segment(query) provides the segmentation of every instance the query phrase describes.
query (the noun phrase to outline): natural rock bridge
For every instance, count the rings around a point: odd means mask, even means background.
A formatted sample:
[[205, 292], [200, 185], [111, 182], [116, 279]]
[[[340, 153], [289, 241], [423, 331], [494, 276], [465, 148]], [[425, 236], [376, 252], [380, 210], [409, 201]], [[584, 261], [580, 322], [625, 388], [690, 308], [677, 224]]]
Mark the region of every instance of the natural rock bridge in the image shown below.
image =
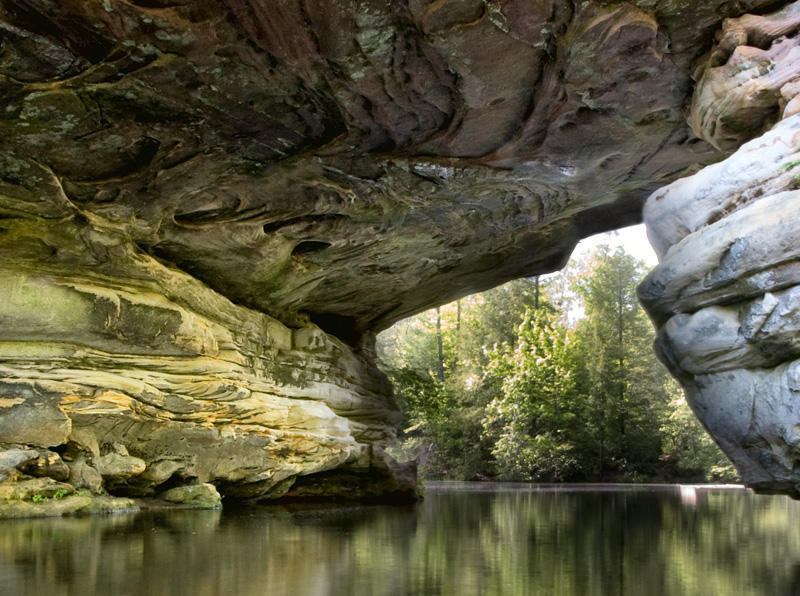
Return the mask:
[[329, 495], [413, 497], [414, 473], [385, 455], [399, 417], [387, 381], [374, 365], [374, 335], [402, 317], [512, 279], [561, 267], [580, 238], [640, 221], [643, 213], [662, 263], [641, 286], [641, 297], [660, 330], [657, 349], [685, 388], [698, 414], [752, 487], [800, 495], [800, 408], [794, 408], [800, 385], [800, 121], [800, 5], [754, 0], [641, 0], [634, 2], [534, 0], [0, 0], [0, 439], [6, 496], [31, 475], [115, 494], [149, 496], [183, 484], [212, 483], [224, 495], [246, 498]]

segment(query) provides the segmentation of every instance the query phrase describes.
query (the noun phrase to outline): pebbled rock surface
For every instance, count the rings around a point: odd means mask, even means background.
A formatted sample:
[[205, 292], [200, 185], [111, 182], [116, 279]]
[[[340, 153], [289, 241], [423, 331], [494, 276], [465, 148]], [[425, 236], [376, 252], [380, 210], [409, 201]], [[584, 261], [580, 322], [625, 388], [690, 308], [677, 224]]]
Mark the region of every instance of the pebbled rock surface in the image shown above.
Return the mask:
[[748, 16], [726, 22], [718, 44], [709, 57], [692, 102], [692, 120], [698, 132], [720, 147], [756, 136], [723, 162], [708, 167], [689, 178], [680, 180], [651, 195], [645, 207], [645, 222], [661, 262], [639, 288], [640, 297], [659, 328], [656, 350], [683, 385], [696, 413], [736, 465], [746, 483], [759, 491], [785, 493], [800, 499], [800, 410], [796, 407], [800, 385], [800, 251], [796, 242], [800, 234], [800, 110], [796, 109], [799, 75], [800, 2], [765, 16]]
[[[242, 498], [415, 495], [413, 472], [385, 456], [400, 416], [371, 353], [375, 333], [408, 315], [511, 279], [558, 269], [581, 237], [640, 221], [642, 201], [654, 190], [711, 162], [736, 146], [730, 135], [697, 137], [716, 116], [685, 120], [696, 67], [725, 19], [774, 5], [766, 0], [663, 0], [624, 2], [545, 0], [280, 0], [0, 0], [0, 442], [61, 456], [73, 485], [123, 496], [155, 495], [178, 486], [214, 485], [223, 496]], [[770, 79], [765, 95], [790, 98], [790, 79]], [[759, 118], [745, 118], [759, 133], [778, 109], [758, 104]], [[792, 64], [792, 52], [768, 49], [770, 63]], [[745, 33], [758, 28], [747, 19], [732, 22]]]

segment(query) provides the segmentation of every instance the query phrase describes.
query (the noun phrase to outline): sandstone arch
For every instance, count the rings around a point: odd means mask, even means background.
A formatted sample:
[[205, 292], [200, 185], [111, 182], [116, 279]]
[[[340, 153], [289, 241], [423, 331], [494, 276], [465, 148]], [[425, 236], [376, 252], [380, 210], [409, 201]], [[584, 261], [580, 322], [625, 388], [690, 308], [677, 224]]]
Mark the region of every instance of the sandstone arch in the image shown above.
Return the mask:
[[[726, 197], [686, 210], [680, 200], [653, 199], [648, 216], [665, 260], [641, 292], [663, 330], [661, 350], [704, 408], [720, 390], [711, 370], [686, 369], [679, 344], [705, 310], [734, 326], [730, 303], [746, 297], [754, 312], [790, 304], [794, 257], [774, 259], [778, 285], [757, 286], [764, 269], [739, 267], [749, 249], [729, 249], [709, 278], [724, 288], [686, 294], [671, 265], [684, 244], [661, 227], [677, 226], [688, 239], [722, 217], [750, 221], [743, 204], [770, 210], [765, 198], [791, 210], [794, 160], [794, 7], [769, 17], [722, 20], [775, 7], [773, 2], [567, 2], [560, 0], [402, 0], [396, 2], [300, 0], [65, 0], [1, 0], [0, 5], [0, 278], [0, 441], [17, 449], [6, 475], [64, 457], [56, 476], [78, 485], [146, 496], [182, 482], [211, 482], [227, 495], [251, 498], [325, 494], [414, 496], [413, 475], [383, 454], [398, 416], [385, 380], [372, 363], [373, 334], [409, 314], [510, 279], [557, 269], [581, 237], [639, 221], [646, 196], [728, 154], [752, 137], [779, 138], [788, 148], [757, 183], [742, 181], [734, 205]], [[792, 431], [746, 435], [716, 424], [730, 414], [724, 408], [706, 420], [751, 482], [765, 490], [794, 491]], [[773, 323], [778, 339], [745, 338], [746, 367], [779, 366], [757, 383], [793, 387], [791, 324]], [[781, 460], [779, 468], [754, 463], [754, 450]], [[748, 144], [734, 158], [763, 166]], [[779, 241], [757, 254], [766, 259], [788, 246]], [[683, 112], [703, 71], [688, 123]], [[720, 67], [739, 70], [740, 84]], [[752, 232], [777, 240], [775, 230]], [[711, 338], [703, 354], [717, 354]]]

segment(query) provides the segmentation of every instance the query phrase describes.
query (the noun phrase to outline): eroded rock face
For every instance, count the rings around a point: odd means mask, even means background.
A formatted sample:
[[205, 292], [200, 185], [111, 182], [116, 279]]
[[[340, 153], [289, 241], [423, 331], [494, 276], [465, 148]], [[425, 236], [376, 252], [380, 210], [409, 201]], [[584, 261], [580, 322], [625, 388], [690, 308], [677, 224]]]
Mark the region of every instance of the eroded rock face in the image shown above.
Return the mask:
[[724, 161], [670, 185], [650, 197], [644, 210], [649, 235], [661, 262], [640, 287], [640, 297], [659, 328], [657, 350], [684, 387], [695, 411], [736, 465], [748, 485], [765, 492], [783, 492], [800, 498], [800, 473], [798, 469], [800, 414], [797, 405], [800, 384], [800, 249], [798, 245], [800, 213], [800, 114], [795, 106], [800, 77], [797, 34], [800, 29], [800, 4], [796, 3], [779, 12], [761, 17], [747, 16], [727, 23], [701, 78], [692, 103], [692, 120], [698, 132], [720, 147], [766, 131]]
[[692, 136], [681, 112], [691, 88], [691, 61], [711, 44], [713, 32], [731, 8], [724, 2], [658, 2], [646, 9], [633, 4], [571, 3], [560, 0], [478, 2], [470, 0], [388, 2], [227, 0], [122, 2], [4, 0], [0, 6], [3, 40], [0, 64], [4, 108], [0, 113], [3, 213], [51, 219], [94, 216], [124, 230], [143, 252], [181, 268], [228, 298], [296, 327], [299, 313], [308, 313], [320, 326], [355, 345], [359, 336], [437, 303], [517, 277], [559, 268], [581, 236], [638, 221], [643, 198], [667, 181], [714, 156], [712, 149]]
[[[694, 135], [682, 112], [692, 89], [693, 62], [710, 47], [723, 19], [773, 4], [765, 0], [618, 2], [544, 0], [271, 1], [263, 0], [0, 0], [0, 396], [0, 441], [10, 450], [45, 449], [62, 457], [73, 484], [123, 495], [155, 495], [182, 484], [213, 484], [225, 496], [260, 498], [289, 495], [414, 493], [413, 474], [384, 455], [399, 416], [370, 352], [374, 333], [415, 312], [520, 276], [544, 273], [562, 265], [580, 237], [639, 221], [642, 200], [655, 189], [718, 158], [715, 149]], [[790, 97], [790, 79], [770, 80], [769, 94]], [[775, 49], [766, 60], [791, 64], [794, 54]], [[706, 137], [721, 148], [733, 149], [728, 135]]]
[[[104, 239], [105, 249], [117, 255], [111, 263], [87, 262], [98, 255], [76, 257], [71, 266], [44, 262], [33, 268], [6, 262], [0, 271], [5, 299], [0, 310], [6, 338], [2, 344], [0, 442], [57, 449], [71, 469], [74, 485], [96, 491], [102, 486], [119, 494], [149, 496], [174, 483], [211, 482], [233, 496], [255, 498], [289, 490], [297, 475], [343, 468], [364, 469], [384, 465], [380, 449], [392, 442], [399, 413], [391, 399], [388, 384], [367, 360], [356, 355], [339, 341], [313, 327], [292, 329], [264, 314], [235, 305], [191, 277], [136, 252], [128, 242], [109, 232]], [[17, 244], [49, 240], [64, 251], [83, 249], [55, 229], [30, 236], [26, 221], [12, 221], [0, 241]], [[83, 231], [97, 238], [101, 231], [87, 223]]]

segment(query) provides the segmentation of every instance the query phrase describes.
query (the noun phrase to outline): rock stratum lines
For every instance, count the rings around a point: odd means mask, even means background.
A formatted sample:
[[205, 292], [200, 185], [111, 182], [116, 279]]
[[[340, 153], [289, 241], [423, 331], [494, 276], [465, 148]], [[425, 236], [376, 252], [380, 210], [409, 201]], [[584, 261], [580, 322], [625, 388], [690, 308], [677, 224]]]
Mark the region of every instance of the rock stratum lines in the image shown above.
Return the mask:
[[[694, 396], [695, 409], [754, 486], [794, 494], [792, 425], [768, 430], [766, 409], [783, 419], [793, 385], [795, 135], [799, 118], [796, 39], [800, 11], [763, 0], [661, 0], [630, 2], [537, 0], [0, 0], [0, 475], [0, 497], [27, 515], [32, 495], [67, 495], [66, 511], [131, 506], [127, 499], [162, 495], [172, 502], [215, 504], [219, 498], [416, 498], [413, 466], [398, 464], [385, 454], [401, 418], [387, 381], [375, 364], [374, 335], [406, 316], [512, 279], [558, 270], [581, 237], [640, 222], [647, 197], [646, 217], [662, 261], [641, 293], [660, 329], [660, 351]], [[715, 415], [711, 405], [727, 383], [743, 387]], [[756, 450], [784, 463], [755, 466]], [[722, 335], [700, 333], [713, 318]]]

